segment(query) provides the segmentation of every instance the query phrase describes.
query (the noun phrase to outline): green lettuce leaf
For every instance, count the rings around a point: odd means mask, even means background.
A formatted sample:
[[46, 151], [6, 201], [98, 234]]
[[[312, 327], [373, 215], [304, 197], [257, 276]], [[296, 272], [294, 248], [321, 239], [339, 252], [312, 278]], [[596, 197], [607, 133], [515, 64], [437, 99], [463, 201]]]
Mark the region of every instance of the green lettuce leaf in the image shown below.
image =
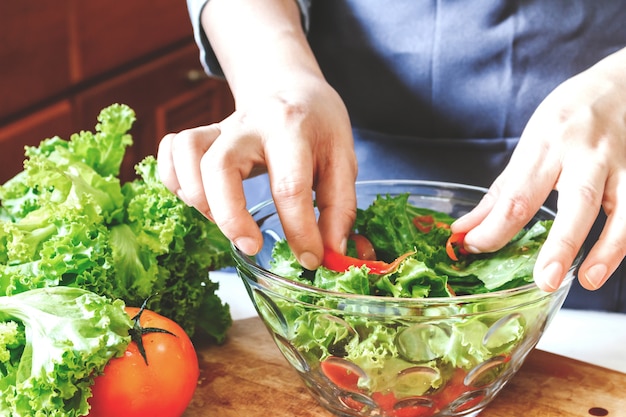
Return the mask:
[[[351, 303], [349, 298], [341, 301], [331, 296], [310, 296], [304, 299], [283, 288], [281, 295], [287, 299], [274, 300], [289, 325], [289, 339], [303, 355], [322, 361], [331, 356], [338, 356], [358, 365], [367, 377], [359, 378], [359, 386], [371, 392], [386, 392], [390, 390], [405, 396], [418, 396], [435, 392], [453, 376], [457, 369], [471, 369], [495, 356], [506, 358], [524, 338], [529, 329], [528, 323], [540, 322], [539, 316], [544, 313], [547, 300], [525, 303], [524, 298], [532, 295], [519, 294], [514, 302], [519, 306], [514, 313], [506, 306], [510, 300], [494, 298], [484, 302], [441, 305], [441, 317], [455, 316], [455, 320], [437, 320], [437, 307], [429, 307], [430, 320], [426, 324], [412, 319], [408, 311], [405, 321], [402, 315], [384, 322], [380, 315], [382, 308], [395, 308], [369, 303]], [[406, 195], [394, 196], [378, 196], [370, 207], [358, 211], [354, 230], [371, 241], [379, 259], [388, 261], [414, 249], [414, 254], [405, 259], [395, 272], [383, 275], [370, 274], [367, 266], [349, 268], [346, 272], [337, 272], [321, 267], [314, 271], [307, 271], [300, 266], [284, 240], [277, 242], [272, 253], [271, 270], [281, 276], [331, 291], [353, 294], [414, 298], [447, 297], [452, 295], [479, 294], [502, 289], [512, 288], [532, 282], [532, 269], [539, 251], [553, 222], [541, 221], [522, 231], [503, 248], [495, 253], [463, 256], [457, 261], [450, 260], [446, 252], [446, 242], [450, 235], [449, 224], [454, 220], [447, 215], [411, 206]], [[428, 215], [441, 225], [424, 232], [413, 225], [413, 218]], [[397, 382], [401, 371], [415, 366], [429, 368], [431, 372], [403, 372], [403, 382]], [[481, 377], [490, 378], [506, 367], [506, 359]], [[355, 250], [348, 244], [348, 251]]]
[[15, 417], [37, 417], [50, 416], [67, 417], [87, 415], [89, 408], [87, 400], [90, 396], [94, 377], [99, 374], [110, 359], [124, 353], [130, 341], [129, 333], [132, 323], [125, 311], [123, 301], [113, 301], [82, 289], [65, 287], [54, 287], [27, 291], [13, 296], [0, 296], [0, 415]]
[[115, 104], [101, 110], [95, 133], [84, 131], [74, 134], [69, 141], [56, 137], [43, 140], [39, 146], [27, 148], [24, 170], [0, 187], [0, 295], [10, 295], [33, 289], [62, 285], [83, 288], [113, 299], [121, 298], [128, 305], [138, 306], [150, 297], [149, 308], [179, 323], [190, 336], [203, 328], [215, 341], [223, 341], [231, 322], [229, 307], [216, 296], [217, 285], [209, 279], [209, 271], [234, 265], [230, 252], [230, 243], [217, 227], [193, 208], [183, 203], [162, 184], [158, 176], [155, 157], [149, 156], [136, 166], [138, 178], [123, 185], [118, 177], [126, 148], [133, 143], [128, 132], [135, 120], [135, 113], [127, 105]]
[[533, 268], [541, 246], [545, 240], [553, 221], [536, 221], [529, 229], [523, 230], [510, 242], [496, 253], [476, 255], [469, 258], [472, 262], [464, 262], [456, 264], [454, 268], [449, 264], [441, 263], [437, 266], [437, 270], [450, 276], [452, 282], [479, 282], [474, 293], [513, 288], [529, 283], [533, 281]]

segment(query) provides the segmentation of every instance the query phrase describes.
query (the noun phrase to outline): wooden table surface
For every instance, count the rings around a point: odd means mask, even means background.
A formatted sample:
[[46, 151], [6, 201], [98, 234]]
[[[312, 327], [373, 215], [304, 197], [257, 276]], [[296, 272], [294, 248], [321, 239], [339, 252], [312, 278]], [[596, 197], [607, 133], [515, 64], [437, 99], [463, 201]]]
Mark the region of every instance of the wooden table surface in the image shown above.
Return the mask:
[[[259, 318], [235, 321], [226, 344], [219, 346], [198, 347], [201, 371], [199, 386], [189, 407], [183, 417], [333, 417], [312, 398], [296, 373], [282, 356]], [[529, 356], [520, 370], [489, 406], [481, 413], [480, 417], [580, 417], [597, 416], [626, 417], [626, 374], [560, 356], [536, 349]]]

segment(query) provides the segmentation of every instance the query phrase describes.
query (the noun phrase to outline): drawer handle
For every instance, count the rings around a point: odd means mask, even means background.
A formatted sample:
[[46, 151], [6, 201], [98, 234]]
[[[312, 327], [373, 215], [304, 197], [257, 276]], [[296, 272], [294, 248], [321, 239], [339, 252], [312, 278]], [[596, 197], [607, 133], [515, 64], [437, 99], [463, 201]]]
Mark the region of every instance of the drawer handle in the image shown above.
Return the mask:
[[202, 70], [196, 69], [191, 69], [186, 73], [186, 77], [188, 81], [193, 82], [198, 82], [203, 80], [208, 79], [208, 75]]

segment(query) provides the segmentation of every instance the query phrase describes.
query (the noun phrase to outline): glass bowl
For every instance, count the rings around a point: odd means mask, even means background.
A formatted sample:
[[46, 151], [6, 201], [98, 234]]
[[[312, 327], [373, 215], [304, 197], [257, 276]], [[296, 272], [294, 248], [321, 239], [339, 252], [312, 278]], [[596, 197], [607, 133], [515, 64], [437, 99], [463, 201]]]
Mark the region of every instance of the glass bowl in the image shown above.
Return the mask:
[[[256, 257], [248, 257], [233, 246], [238, 275], [242, 278], [255, 307], [279, 349], [321, 405], [338, 416], [386, 416], [393, 417], [476, 416], [516, 373], [562, 304], [570, 288], [580, 256], [569, 270], [566, 279], [557, 291], [548, 293], [531, 284], [513, 289], [477, 295], [431, 298], [399, 298], [355, 295], [326, 291], [281, 277], [269, 271], [273, 245], [284, 236], [274, 204], [269, 200], [250, 210], [264, 234], [264, 247]], [[359, 208], [367, 208], [378, 195], [410, 194], [409, 201], [416, 206], [442, 211], [456, 218], [471, 210], [485, 194], [485, 189], [457, 184], [406, 180], [402, 181], [372, 181], [356, 183]], [[543, 207], [533, 220], [553, 219], [554, 213]]]

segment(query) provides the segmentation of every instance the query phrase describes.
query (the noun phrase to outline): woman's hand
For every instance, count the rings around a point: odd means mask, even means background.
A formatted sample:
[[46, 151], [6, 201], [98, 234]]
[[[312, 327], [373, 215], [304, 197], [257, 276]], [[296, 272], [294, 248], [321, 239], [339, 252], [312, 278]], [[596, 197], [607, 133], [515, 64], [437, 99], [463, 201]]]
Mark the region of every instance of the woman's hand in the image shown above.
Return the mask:
[[[349, 119], [344, 104], [335, 91], [322, 78], [303, 76], [282, 91], [250, 101], [222, 122], [165, 136], [161, 142], [158, 154], [159, 173], [164, 184], [184, 201], [215, 221], [225, 235], [247, 254], [255, 255], [262, 246], [262, 235], [247, 210], [242, 181], [247, 178], [268, 170], [272, 193], [288, 242], [303, 266], [313, 269], [320, 264], [323, 254], [323, 241], [341, 251], [345, 238], [356, 216], [354, 186], [357, 170]], [[320, 213], [318, 226], [313, 209], [312, 190], [316, 190], [316, 203]]]
[[[300, 263], [306, 268], [315, 269], [321, 264], [324, 244], [337, 251], [342, 251], [356, 214], [355, 182], [357, 171], [350, 121], [344, 104], [336, 92], [325, 80], [306, 39], [297, 3], [292, 0], [210, 0], [203, 9], [201, 22], [235, 98], [236, 111], [222, 122], [164, 136], [158, 152], [159, 174], [164, 184], [187, 203], [214, 220], [225, 235], [247, 254], [256, 254], [262, 246], [262, 237], [259, 229], [247, 210], [242, 181], [265, 170], [269, 173], [270, 187], [287, 240]], [[313, 203], [313, 190], [320, 215], [316, 222]]]
[[541, 104], [532, 116], [508, 165], [491, 187], [487, 195], [473, 211], [455, 222], [453, 231], [468, 231], [465, 241], [466, 249], [472, 252], [488, 252], [500, 248], [531, 219], [553, 189], [558, 191], [557, 215], [547, 240], [539, 255], [534, 271], [535, 281], [543, 290], [552, 291], [558, 288], [589, 232], [600, 210], [604, 209], [608, 219], [599, 238], [587, 255], [579, 270], [579, 280], [582, 286], [591, 290], [601, 287], [618, 266], [626, 254], [626, 48], [610, 56], [586, 71], [566, 81], [552, 92]]

